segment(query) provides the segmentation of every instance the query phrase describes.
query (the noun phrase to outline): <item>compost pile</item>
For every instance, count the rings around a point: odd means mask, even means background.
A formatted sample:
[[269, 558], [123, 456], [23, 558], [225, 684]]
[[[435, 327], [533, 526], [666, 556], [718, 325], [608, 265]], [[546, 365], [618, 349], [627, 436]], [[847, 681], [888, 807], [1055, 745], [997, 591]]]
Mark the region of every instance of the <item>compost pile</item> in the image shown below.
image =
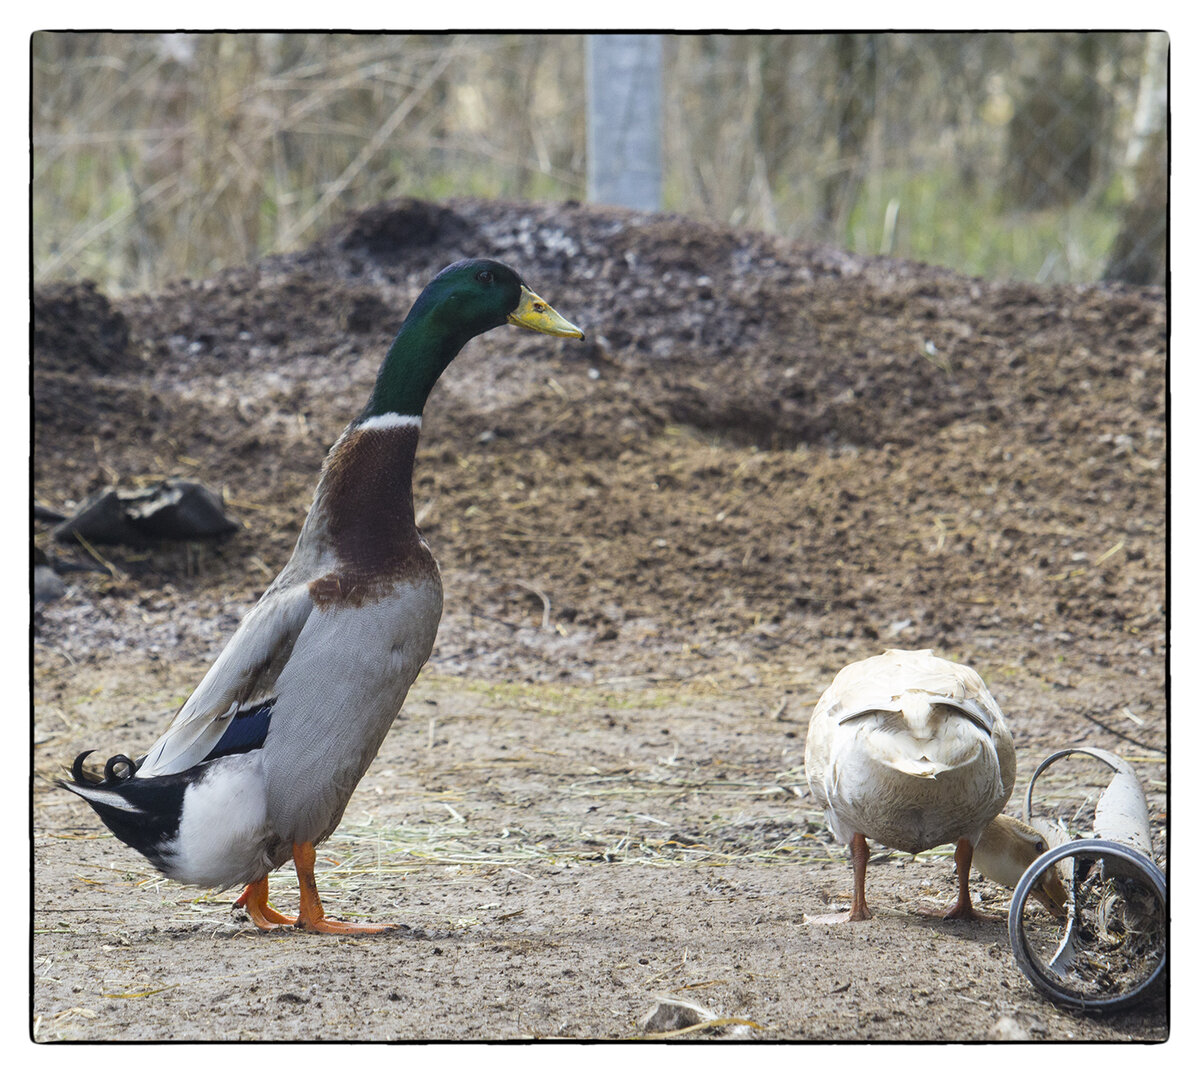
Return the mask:
[[[364, 401], [379, 360], [413, 298], [438, 269], [463, 256], [494, 256], [517, 267], [530, 285], [589, 333], [585, 344], [503, 329], [472, 342], [447, 373], [428, 404], [415, 497], [423, 528], [447, 576], [448, 616], [434, 661], [537, 677], [589, 678], [598, 666], [637, 672], [686, 658], [736, 652], [749, 662], [802, 652], [835, 669], [842, 655], [892, 645], [976, 652], [1001, 648], [1015, 660], [1043, 660], [1047, 641], [1102, 665], [1163, 652], [1165, 312], [1161, 291], [1123, 287], [1045, 287], [974, 280], [918, 264], [872, 259], [674, 218], [582, 207], [397, 201], [357, 215], [310, 249], [113, 303], [86, 286], [58, 285], [36, 295], [34, 496], [61, 509], [108, 485], [187, 477], [221, 490], [243, 530], [215, 551], [104, 552], [114, 571], [85, 576], [81, 594], [39, 621], [40, 636], [87, 660], [124, 601], [149, 603], [113, 644], [219, 644], [219, 636], [190, 637], [186, 620], [235, 622], [289, 555], [326, 449]], [[170, 614], [156, 615], [154, 594], [170, 594]]]

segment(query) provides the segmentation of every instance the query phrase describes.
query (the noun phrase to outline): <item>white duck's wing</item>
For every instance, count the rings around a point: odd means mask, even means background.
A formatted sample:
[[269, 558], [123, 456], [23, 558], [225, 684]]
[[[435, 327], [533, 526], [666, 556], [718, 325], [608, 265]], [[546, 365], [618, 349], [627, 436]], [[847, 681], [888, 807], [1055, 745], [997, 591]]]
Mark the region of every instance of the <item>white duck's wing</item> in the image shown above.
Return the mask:
[[[895, 731], [909, 730], [915, 739], [906, 743], [904, 734], [886, 734], [872, 737], [873, 748], [883, 750], [888, 756], [880, 759], [912, 774], [929, 775], [966, 762], [975, 751], [961, 749], [975, 739], [975, 733], [966, 735], [961, 743], [955, 734], [944, 735], [944, 757], [927, 753], [930, 741], [949, 707], [989, 738], [997, 756], [1004, 783], [1010, 786], [1015, 774], [1015, 755], [1003, 713], [978, 674], [970, 667], [937, 657], [929, 650], [889, 650], [880, 655], [852, 663], [841, 670], [817, 703], [809, 728], [817, 770], [822, 776], [839, 730], [847, 730], [846, 725], [874, 717]], [[937, 723], [930, 722], [935, 713], [940, 713]], [[911, 751], [911, 763], [903, 759]]]
[[991, 736], [997, 724], [997, 712], [990, 709], [977, 698], [967, 698], [928, 693], [924, 691], [906, 691], [900, 695], [887, 701], [849, 707], [839, 702], [828, 711], [828, 718], [833, 724], [840, 725], [870, 714], [882, 712], [897, 713], [906, 712], [914, 700], [923, 706], [945, 705], [956, 710]]
[[880, 655], [853, 663], [841, 669], [821, 698], [814, 713], [814, 722], [820, 716], [835, 723], [841, 723], [870, 711], [899, 712], [922, 703], [951, 705], [991, 734], [1004, 725], [1003, 714], [980, 676], [970, 667], [937, 657], [929, 650], [889, 650]]
[[153, 744], [136, 773], [139, 778], [181, 772], [203, 761], [220, 742], [236, 717], [256, 711], [268, 716], [271, 690], [290, 657], [296, 640], [314, 608], [306, 583], [270, 588], [240, 624], [230, 641], [186, 702], [182, 705], [165, 733]]
[[831, 724], [844, 734], [835, 750], [848, 749], [870, 756], [873, 761], [895, 771], [920, 778], [934, 779], [945, 773], [978, 763], [981, 752], [994, 752], [991, 736], [994, 719], [986, 710], [974, 703], [920, 692], [908, 692], [892, 703], [860, 709], [835, 709], [831, 714]]

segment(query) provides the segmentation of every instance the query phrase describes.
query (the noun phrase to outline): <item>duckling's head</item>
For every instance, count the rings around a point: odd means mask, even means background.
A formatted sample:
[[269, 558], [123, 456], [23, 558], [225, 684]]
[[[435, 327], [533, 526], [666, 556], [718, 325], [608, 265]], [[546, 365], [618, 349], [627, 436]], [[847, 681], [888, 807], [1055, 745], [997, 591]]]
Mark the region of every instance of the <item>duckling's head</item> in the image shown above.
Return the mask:
[[[1048, 847], [1046, 840], [1037, 830], [1015, 818], [1001, 814], [994, 818], [985, 829], [974, 849], [973, 863], [983, 875], [1010, 888], [1015, 888], [1026, 870]], [[1029, 893], [1057, 917], [1064, 917], [1067, 894], [1056, 868], [1052, 866], [1042, 873]]]

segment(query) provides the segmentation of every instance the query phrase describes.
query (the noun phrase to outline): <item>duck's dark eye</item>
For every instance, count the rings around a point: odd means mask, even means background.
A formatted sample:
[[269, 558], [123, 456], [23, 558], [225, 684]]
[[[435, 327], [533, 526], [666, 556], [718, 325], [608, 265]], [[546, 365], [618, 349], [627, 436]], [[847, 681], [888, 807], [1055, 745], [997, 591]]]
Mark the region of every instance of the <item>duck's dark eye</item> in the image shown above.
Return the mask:
[[481, 283], [487, 284], [493, 282], [493, 274], [490, 270], [484, 269], [477, 272], [475, 279]]

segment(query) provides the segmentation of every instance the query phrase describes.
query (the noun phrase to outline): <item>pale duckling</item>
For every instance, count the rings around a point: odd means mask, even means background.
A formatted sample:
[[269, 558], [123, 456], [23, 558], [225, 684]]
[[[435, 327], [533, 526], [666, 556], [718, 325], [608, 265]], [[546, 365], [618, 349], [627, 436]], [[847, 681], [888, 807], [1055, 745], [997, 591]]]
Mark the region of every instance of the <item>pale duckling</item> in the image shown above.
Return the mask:
[[[1042, 834], [1027, 823], [1005, 814], [1000, 814], [989, 823], [974, 849], [973, 864], [982, 875], [1011, 889], [1016, 887], [1024, 873], [1034, 861], [1049, 849], [1049, 844]], [[1052, 865], [1040, 877], [1029, 893], [1056, 917], [1065, 917], [1066, 911], [1067, 893], [1057, 869]]]
[[[854, 869], [854, 892], [848, 920], [857, 921], [872, 917], [864, 899], [868, 838], [909, 854], [954, 842], [959, 896], [946, 918], [976, 919], [968, 884], [973, 855], [981, 848], [976, 865], [989, 877], [1012, 886], [1039, 852], [1036, 831], [1031, 841], [1010, 817], [994, 822], [1011, 795], [1015, 779], [1015, 750], [1001, 710], [978, 674], [969, 667], [933, 656], [932, 651], [893, 650], [843, 667], [817, 702], [808, 731], [804, 761], [809, 784], [836, 839], [849, 845]], [[1052, 881], [1048, 876], [1039, 895], [1048, 905], [1065, 902], [1065, 893], [1045, 889]]]

